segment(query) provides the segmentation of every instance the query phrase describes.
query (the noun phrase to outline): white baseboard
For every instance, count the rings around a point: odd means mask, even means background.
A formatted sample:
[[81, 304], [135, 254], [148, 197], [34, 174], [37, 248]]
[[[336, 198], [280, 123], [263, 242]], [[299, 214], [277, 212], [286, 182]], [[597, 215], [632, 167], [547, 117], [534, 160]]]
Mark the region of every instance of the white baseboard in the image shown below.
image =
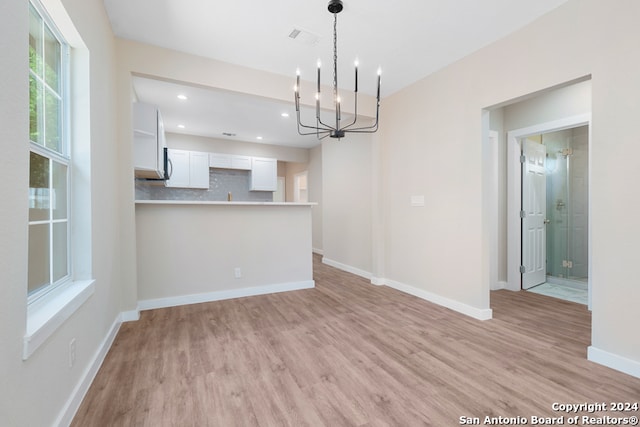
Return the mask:
[[323, 249], [313, 248], [312, 247], [312, 252], [319, 255], [323, 255]]
[[372, 278], [372, 274], [369, 272], [339, 262], [323, 257], [322, 262], [327, 265], [359, 276], [369, 280]]
[[498, 290], [507, 289], [507, 282], [505, 281], [499, 281], [493, 285], [490, 290]]
[[121, 323], [135, 321], [139, 320], [140, 316], [140, 310], [138, 309], [134, 309], [136, 310], [127, 311], [120, 313]]
[[122, 322], [122, 314], [119, 314], [116, 318], [110, 329], [100, 345], [91, 362], [85, 370], [78, 383], [74, 389], [55, 422], [52, 424], [55, 426], [69, 426], [73, 419], [103, 362], [118, 332]]
[[640, 378], [640, 362], [623, 357], [597, 348], [589, 345], [587, 359], [591, 361], [608, 367], [635, 377]]
[[488, 320], [492, 318], [492, 309], [482, 309], [471, 306], [449, 298], [444, 297], [416, 287], [388, 279], [376, 279], [382, 283], [379, 283], [409, 294], [450, 309], [474, 318], [480, 320]]
[[200, 294], [187, 295], [138, 301], [138, 310], [147, 310], [199, 303], [216, 301], [243, 297], [261, 295], [282, 292], [314, 288], [316, 283], [312, 280], [297, 282], [292, 282], [254, 287], [212, 292]]
[[385, 279], [383, 278], [375, 277], [371, 277], [370, 281], [372, 285], [381, 286], [385, 285]]

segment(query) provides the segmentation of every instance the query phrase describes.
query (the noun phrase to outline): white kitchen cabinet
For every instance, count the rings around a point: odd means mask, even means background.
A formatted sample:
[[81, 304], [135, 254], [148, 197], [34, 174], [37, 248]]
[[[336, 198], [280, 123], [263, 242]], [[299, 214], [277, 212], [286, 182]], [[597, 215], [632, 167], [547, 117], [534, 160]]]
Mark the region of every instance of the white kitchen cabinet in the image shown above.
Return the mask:
[[251, 170], [252, 168], [252, 156], [233, 155], [231, 160], [232, 162], [232, 169], [247, 170]]
[[149, 104], [137, 102], [133, 104], [132, 111], [134, 166], [135, 176], [140, 178], [163, 179], [165, 174], [165, 157], [164, 150], [166, 146], [163, 123], [161, 115], [156, 106]]
[[277, 159], [268, 158], [252, 157], [251, 182], [250, 191], [277, 191]]
[[234, 169], [241, 170], [251, 170], [252, 166], [250, 156], [237, 155], [217, 153], [209, 153], [209, 167], [214, 168]]
[[166, 183], [166, 187], [181, 188], [192, 188], [209, 189], [209, 158], [208, 153], [183, 150], [169, 149], [168, 154], [170, 164], [169, 168], [170, 178]]
[[209, 153], [209, 167], [214, 168], [218, 168], [231, 169], [232, 163], [232, 155], [228, 154], [216, 153]]
[[209, 158], [208, 153], [202, 152], [190, 152], [190, 188], [209, 189]]

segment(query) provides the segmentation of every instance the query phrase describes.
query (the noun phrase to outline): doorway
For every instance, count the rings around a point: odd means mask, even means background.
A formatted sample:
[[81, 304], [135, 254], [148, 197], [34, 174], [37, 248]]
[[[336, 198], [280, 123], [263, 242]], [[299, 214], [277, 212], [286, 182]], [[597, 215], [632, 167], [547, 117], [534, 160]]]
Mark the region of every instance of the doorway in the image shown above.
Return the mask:
[[294, 175], [294, 202], [300, 203], [304, 203], [308, 202], [308, 171], [304, 171]]
[[523, 189], [522, 195], [524, 216], [522, 220], [523, 267], [522, 288], [549, 295], [587, 304], [588, 268], [588, 125], [526, 137], [522, 141], [524, 161], [522, 169]]
[[589, 130], [590, 116], [586, 115], [509, 132], [508, 139], [510, 185], [508, 191], [508, 235], [509, 258], [508, 263], [508, 287], [513, 290], [527, 289], [569, 299], [590, 305], [589, 260]]

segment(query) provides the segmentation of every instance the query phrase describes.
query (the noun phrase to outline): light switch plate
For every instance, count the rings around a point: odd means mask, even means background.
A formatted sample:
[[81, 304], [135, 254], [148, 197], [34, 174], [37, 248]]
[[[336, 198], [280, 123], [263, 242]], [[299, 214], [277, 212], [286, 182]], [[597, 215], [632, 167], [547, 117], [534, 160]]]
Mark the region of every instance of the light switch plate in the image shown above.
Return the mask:
[[411, 206], [418, 207], [425, 206], [425, 199], [423, 195], [419, 195], [421, 196], [411, 196], [411, 202], [410, 200]]

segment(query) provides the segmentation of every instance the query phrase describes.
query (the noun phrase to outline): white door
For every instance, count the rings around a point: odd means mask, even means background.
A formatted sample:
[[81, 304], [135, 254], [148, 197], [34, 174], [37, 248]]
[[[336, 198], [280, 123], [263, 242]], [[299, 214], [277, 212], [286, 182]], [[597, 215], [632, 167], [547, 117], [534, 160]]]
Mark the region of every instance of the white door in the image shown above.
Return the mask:
[[278, 177], [277, 180], [277, 189], [273, 194], [273, 202], [285, 202], [286, 200], [286, 191], [285, 184], [286, 178], [284, 177]]
[[522, 288], [527, 289], [545, 282], [546, 276], [546, 234], [545, 227], [546, 205], [546, 178], [545, 174], [546, 146], [534, 140], [524, 139], [523, 144], [524, 164], [523, 162], [522, 179], [522, 264], [524, 268], [522, 275]]
[[309, 172], [305, 171], [294, 175], [294, 202], [304, 203], [308, 202], [308, 173]]

